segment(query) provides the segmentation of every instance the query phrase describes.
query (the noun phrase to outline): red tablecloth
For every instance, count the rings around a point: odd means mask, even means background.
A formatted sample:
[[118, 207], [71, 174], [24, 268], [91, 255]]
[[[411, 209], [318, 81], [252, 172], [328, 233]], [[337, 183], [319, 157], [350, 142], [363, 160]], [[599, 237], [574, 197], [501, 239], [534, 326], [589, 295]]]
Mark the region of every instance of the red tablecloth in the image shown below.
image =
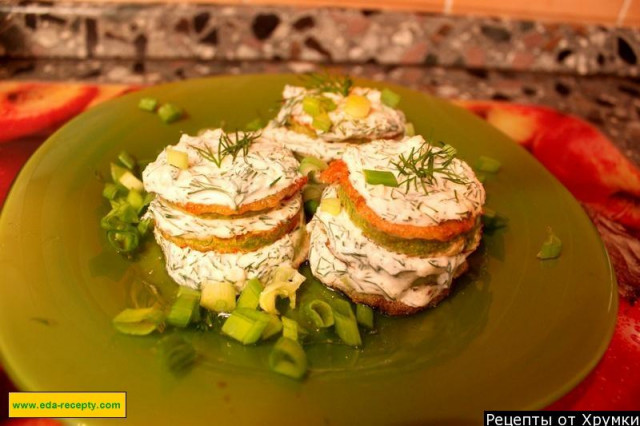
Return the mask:
[[[556, 410], [640, 410], [640, 304], [634, 304], [640, 295], [640, 170], [624, 157], [617, 148], [594, 127], [577, 118], [561, 114], [549, 108], [493, 102], [464, 101], [458, 103], [493, 124], [524, 146], [564, 184], [584, 206], [604, 240], [615, 268], [619, 284], [620, 302], [617, 326], [611, 344], [597, 367], [579, 386], [548, 408]], [[0, 206], [2, 205], [12, 182], [22, 166], [52, 130], [83, 110], [99, 102], [135, 89], [129, 86], [115, 85], [106, 86], [0, 82]], [[6, 404], [6, 394], [13, 386], [3, 373], [0, 377], [0, 404]], [[49, 424], [43, 423], [17, 421], [13, 424]], [[0, 407], [5, 414], [8, 407]]]

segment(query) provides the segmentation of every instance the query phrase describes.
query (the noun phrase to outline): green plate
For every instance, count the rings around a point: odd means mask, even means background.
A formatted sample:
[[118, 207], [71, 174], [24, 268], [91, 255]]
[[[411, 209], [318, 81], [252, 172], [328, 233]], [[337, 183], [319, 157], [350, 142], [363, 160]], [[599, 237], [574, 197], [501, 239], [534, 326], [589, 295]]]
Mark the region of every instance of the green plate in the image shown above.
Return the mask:
[[[390, 424], [481, 425], [483, 410], [540, 409], [568, 392], [595, 366], [608, 344], [615, 322], [617, 307], [616, 283], [603, 244], [581, 207], [553, 177], [522, 148], [468, 112], [427, 95], [393, 86], [402, 97], [400, 105], [419, 132], [454, 145], [462, 158], [472, 163], [482, 154], [502, 161], [502, 171], [487, 180], [488, 206], [509, 218], [509, 227], [486, 236], [480, 250], [471, 257], [471, 271], [457, 281], [456, 292], [435, 309], [407, 318], [378, 318], [378, 333], [366, 336], [364, 350], [320, 343], [307, 349], [313, 368], [306, 381], [299, 383], [269, 372], [265, 364], [267, 347], [244, 347], [214, 333], [182, 331], [203, 354], [201, 363], [185, 376], [173, 376], [156, 355], [158, 336], [132, 337], [116, 334], [110, 320], [136, 298], [145, 297], [145, 286], [152, 282], [160, 291], [160, 298], [169, 298], [176, 290], [163, 269], [160, 253], [153, 242], [139, 259], [132, 263], [111, 252], [97, 223], [107, 209], [96, 172], [107, 174], [109, 162], [124, 148], [139, 158], [153, 158], [165, 145], [175, 143], [181, 134], [224, 123], [227, 128], [241, 127], [258, 115], [271, 116], [284, 83], [298, 81], [296, 76], [268, 75], [212, 78], [158, 86], [94, 107], [59, 130], [33, 155], [16, 180], [0, 218], [0, 348], [4, 366], [21, 389], [32, 391], [128, 391], [127, 412], [131, 424], [274, 424], [287, 425]], [[167, 125], [136, 105], [143, 95], [184, 106], [189, 118]], [[563, 242], [562, 257], [553, 261], [539, 261], [536, 256], [550, 226]], [[111, 422], [95, 418], [91, 424]]]

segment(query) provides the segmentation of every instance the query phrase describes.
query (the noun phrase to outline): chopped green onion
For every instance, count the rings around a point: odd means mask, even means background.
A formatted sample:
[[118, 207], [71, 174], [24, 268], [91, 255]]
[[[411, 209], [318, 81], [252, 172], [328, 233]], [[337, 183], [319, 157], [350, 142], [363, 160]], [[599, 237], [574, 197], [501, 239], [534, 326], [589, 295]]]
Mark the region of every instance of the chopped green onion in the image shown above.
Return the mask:
[[130, 170], [134, 170], [136, 166], [136, 161], [130, 154], [125, 151], [121, 151], [119, 155], [118, 154], [118, 159], [126, 168]]
[[136, 210], [136, 215], [143, 209], [145, 205], [144, 203], [144, 199], [143, 195], [139, 192], [135, 190], [130, 190], [128, 194], [127, 195], [126, 201]]
[[303, 189], [302, 193], [303, 201], [315, 200], [319, 200], [326, 185], [322, 184], [307, 184]]
[[266, 340], [275, 335], [281, 332], [283, 328], [283, 325], [278, 316], [274, 315], [269, 315], [269, 321], [263, 331], [261, 335], [261, 340]]
[[330, 118], [326, 112], [325, 112], [313, 117], [312, 126], [316, 129], [320, 130], [324, 132], [328, 132], [331, 129], [332, 123]]
[[144, 206], [146, 206], [148, 205], [154, 200], [155, 196], [153, 193], [146, 193], [144, 197]]
[[270, 283], [266, 285], [264, 290], [260, 293], [259, 305], [264, 311], [273, 314], [278, 314], [276, 306], [276, 301], [277, 297], [281, 297], [288, 298], [290, 302], [290, 307], [294, 310], [296, 302], [296, 292], [302, 283], [306, 278], [295, 269], [289, 265], [285, 265], [277, 268]]
[[381, 102], [385, 105], [389, 107], [394, 108], [397, 106], [400, 101], [400, 95], [397, 94], [389, 89], [386, 88], [381, 91]]
[[180, 169], [184, 170], [189, 168], [189, 164], [188, 155], [186, 152], [174, 149], [168, 147], [166, 150], [166, 154], [167, 164], [174, 166]]
[[497, 160], [487, 156], [480, 156], [476, 162], [475, 167], [478, 171], [489, 173], [494, 173], [498, 172], [501, 167], [501, 163]]
[[[139, 222], [139, 218], [137, 210], [125, 200], [114, 200], [116, 201], [111, 201], [112, 209], [101, 221], [101, 226], [105, 229], [109, 230], [110, 229], [122, 230], [125, 228], [121, 224], [134, 224]], [[114, 217], [117, 221], [113, 221]]]
[[319, 210], [330, 214], [333, 216], [337, 216], [341, 211], [341, 204], [340, 199], [336, 198], [323, 198], [320, 203]]
[[306, 355], [301, 345], [295, 340], [284, 337], [282, 337], [275, 344], [269, 356], [269, 365], [271, 370], [280, 374], [296, 379], [302, 378], [306, 373], [308, 364]]
[[198, 354], [192, 344], [182, 337], [176, 334], [172, 334], [162, 338], [158, 344], [160, 348], [159, 354], [160, 353], [166, 365], [173, 374], [182, 374], [192, 368], [198, 357]]
[[549, 236], [547, 238], [543, 243], [540, 250], [537, 255], [538, 259], [544, 260], [553, 259], [559, 257], [562, 249], [562, 243], [560, 239], [556, 236], [549, 227], [548, 232]]
[[299, 170], [302, 175], [307, 176], [312, 172], [315, 172], [324, 170], [328, 167], [327, 163], [316, 157], [307, 156], [302, 159], [300, 163]]
[[321, 105], [320, 99], [311, 96], [307, 96], [303, 98], [302, 105], [303, 111], [308, 114], [312, 117], [316, 117], [322, 113], [325, 112]]
[[413, 124], [414, 123], [408, 122], [405, 125], [405, 135], [408, 136], [415, 136], [415, 128]]
[[141, 180], [139, 179], [128, 170], [122, 174], [118, 180], [118, 182], [128, 189], [131, 190], [135, 190], [140, 192], [144, 191], [144, 186]]
[[128, 253], [134, 250], [138, 247], [139, 243], [139, 236], [137, 230], [131, 230], [133, 231], [125, 230], [109, 230], [107, 233], [107, 237], [108, 241], [117, 252], [122, 253]]
[[236, 307], [236, 292], [235, 288], [231, 283], [225, 282], [203, 282], [201, 285], [201, 296], [200, 305], [209, 310], [217, 312], [232, 312]]
[[374, 329], [374, 313], [372, 308], [366, 305], [362, 304], [356, 304], [356, 317], [358, 324], [366, 328], [370, 329]]
[[177, 106], [173, 104], [169, 103], [165, 103], [158, 109], [157, 113], [160, 118], [163, 122], [168, 124], [174, 122], [178, 120], [182, 117], [183, 113], [181, 109]]
[[120, 192], [120, 188], [117, 184], [113, 183], [106, 183], [102, 193], [103, 196], [109, 200], [113, 200], [118, 196]]
[[245, 130], [248, 131], [256, 131], [261, 129], [265, 127], [265, 124], [261, 117], [257, 117], [245, 125]]
[[157, 99], [147, 97], [145, 98], [140, 99], [138, 106], [141, 110], [143, 110], [151, 112], [155, 111], [156, 107], [157, 107], [158, 103]]
[[257, 309], [259, 302], [260, 294], [264, 288], [258, 278], [251, 278], [247, 283], [245, 287], [242, 291], [237, 301], [237, 308]]
[[112, 180], [116, 183], [120, 181], [120, 177], [125, 173], [129, 171], [125, 168], [114, 163], [110, 163], [110, 169]]
[[322, 300], [316, 299], [305, 305], [304, 311], [307, 316], [311, 321], [317, 328], [324, 328], [332, 326], [334, 323], [334, 317], [332, 309], [330, 305]]
[[304, 206], [305, 214], [308, 218], [312, 216], [316, 213], [319, 204], [318, 200], [310, 200], [305, 202], [304, 201]]
[[321, 105], [324, 110], [328, 112], [333, 111], [337, 108], [337, 106], [333, 100], [326, 96], [321, 96], [319, 97], [320, 103]]
[[335, 331], [343, 342], [348, 345], [356, 347], [361, 346], [362, 342], [358, 328], [358, 325], [350, 303], [341, 299], [335, 299], [333, 302], [333, 309], [335, 324]]
[[283, 316], [281, 319], [283, 327], [283, 337], [288, 338], [294, 340], [298, 340], [298, 327], [299, 329], [298, 323], [294, 320]]
[[367, 169], [363, 169], [363, 171], [366, 183], [373, 185], [383, 185], [389, 187], [398, 187], [398, 182], [395, 176], [392, 172], [388, 171], [371, 170]]
[[259, 340], [264, 330], [270, 322], [271, 318], [268, 314], [259, 311], [243, 308], [238, 308], [227, 318], [221, 329], [224, 334], [244, 344], [252, 344]]
[[199, 310], [200, 292], [196, 290], [186, 287], [181, 287], [178, 292], [176, 301], [173, 304], [167, 317], [167, 322], [172, 325], [178, 327], [186, 327], [194, 318]]
[[122, 333], [132, 335], [147, 335], [156, 330], [163, 321], [163, 314], [159, 309], [153, 308], [141, 308], [139, 309], [126, 309], [119, 313], [112, 321], [115, 328]]
[[482, 219], [483, 226], [485, 230], [490, 231], [505, 227], [508, 223], [508, 219], [500, 215], [493, 210], [485, 207], [484, 212], [481, 219]]

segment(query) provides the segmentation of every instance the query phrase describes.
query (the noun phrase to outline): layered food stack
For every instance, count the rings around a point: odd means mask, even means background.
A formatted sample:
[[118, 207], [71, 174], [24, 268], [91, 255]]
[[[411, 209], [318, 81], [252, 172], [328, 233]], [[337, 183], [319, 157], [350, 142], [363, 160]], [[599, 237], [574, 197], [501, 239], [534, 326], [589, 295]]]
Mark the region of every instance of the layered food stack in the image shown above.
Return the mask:
[[385, 139], [391, 142], [399, 140], [405, 135], [407, 123], [403, 112], [395, 108], [400, 99], [398, 95], [387, 89], [381, 91], [371, 88], [355, 87], [349, 77], [312, 76], [308, 82], [308, 87], [285, 85], [282, 96], [282, 106], [275, 119], [270, 122], [264, 132], [265, 136], [275, 141], [280, 141], [299, 155], [316, 157], [326, 161], [341, 158], [348, 147], [365, 144], [377, 139]]
[[155, 222], [154, 235], [164, 254], [168, 273], [178, 284], [195, 288], [207, 281], [232, 283], [239, 292], [248, 280], [254, 277], [267, 281], [278, 266], [288, 264], [295, 268], [306, 258], [308, 247], [300, 190], [307, 180], [298, 171], [298, 162], [290, 151], [253, 133], [226, 133], [220, 129], [206, 131], [195, 137], [183, 135], [178, 144], [164, 149], [153, 163], [149, 164], [143, 172], [143, 180], [146, 191], [157, 194], [147, 213]]
[[326, 285], [341, 290], [355, 302], [367, 304], [391, 315], [410, 314], [436, 304], [449, 293], [453, 279], [466, 270], [466, 258], [479, 244], [481, 237], [481, 217], [485, 196], [484, 189], [468, 165], [455, 157], [455, 151], [451, 146], [430, 144], [418, 135], [399, 142], [382, 140], [347, 148], [342, 159], [334, 161], [319, 177], [330, 185], [323, 193], [319, 208], [309, 225], [311, 237], [309, 260], [313, 274]]

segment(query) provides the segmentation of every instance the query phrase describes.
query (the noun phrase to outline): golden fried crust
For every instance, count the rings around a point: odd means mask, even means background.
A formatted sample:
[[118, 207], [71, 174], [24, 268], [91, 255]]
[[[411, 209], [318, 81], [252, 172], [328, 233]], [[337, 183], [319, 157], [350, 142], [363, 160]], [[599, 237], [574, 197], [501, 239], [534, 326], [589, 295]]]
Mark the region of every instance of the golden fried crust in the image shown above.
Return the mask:
[[201, 252], [212, 251], [219, 253], [235, 253], [242, 252], [244, 253], [254, 251], [271, 244], [294, 230], [298, 225], [303, 217], [302, 208], [301, 210], [287, 222], [278, 227], [265, 232], [252, 232], [236, 235], [231, 238], [220, 238], [212, 237], [205, 239], [191, 239], [173, 236], [166, 233], [159, 229], [158, 230], [165, 239], [170, 241], [181, 248], [190, 248]]
[[471, 216], [462, 220], [448, 220], [432, 226], [417, 226], [409, 224], [399, 224], [387, 221], [376, 214], [367, 204], [364, 198], [351, 184], [349, 180], [349, 171], [345, 162], [341, 160], [334, 160], [327, 169], [321, 173], [320, 178], [324, 183], [339, 183], [347, 195], [354, 205], [360, 216], [364, 218], [367, 222], [381, 231], [397, 237], [411, 239], [423, 239], [443, 241], [447, 241], [460, 234], [467, 232], [473, 228], [476, 222], [476, 216]]
[[[356, 292], [343, 292], [355, 303], [362, 303], [374, 308], [387, 315], [394, 316], [402, 316], [414, 314], [428, 308], [435, 307], [441, 301], [448, 296], [453, 286], [453, 280], [451, 286], [440, 293], [426, 305], [420, 307], [410, 306], [398, 301], [389, 300], [380, 295], [358, 293]], [[454, 273], [454, 279], [463, 274], [469, 268], [466, 261], [458, 267]]]
[[279, 205], [283, 199], [289, 198], [300, 191], [307, 181], [307, 177], [301, 177], [295, 181], [288, 187], [268, 197], [249, 203], [241, 205], [235, 210], [227, 206], [219, 205], [211, 205], [192, 203], [169, 203], [169, 204], [186, 212], [196, 215], [208, 214], [210, 213], [228, 216], [240, 215], [248, 212], [272, 209]]

